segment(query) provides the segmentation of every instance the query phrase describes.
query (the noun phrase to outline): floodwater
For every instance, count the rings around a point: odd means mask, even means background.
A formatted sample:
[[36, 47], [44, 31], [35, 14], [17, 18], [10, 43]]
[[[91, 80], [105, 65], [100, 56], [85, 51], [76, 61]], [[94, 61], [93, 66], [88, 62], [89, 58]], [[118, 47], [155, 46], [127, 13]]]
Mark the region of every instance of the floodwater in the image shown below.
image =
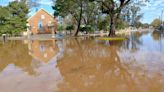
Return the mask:
[[37, 40], [29, 41], [8, 41], [4, 43], [0, 41], [0, 92], [164, 92], [164, 35], [152, 33], [133, 33], [129, 36], [129, 40], [116, 42], [102, 41], [98, 40], [94, 37], [69, 38], [61, 40], [51, 40], [41, 41]]

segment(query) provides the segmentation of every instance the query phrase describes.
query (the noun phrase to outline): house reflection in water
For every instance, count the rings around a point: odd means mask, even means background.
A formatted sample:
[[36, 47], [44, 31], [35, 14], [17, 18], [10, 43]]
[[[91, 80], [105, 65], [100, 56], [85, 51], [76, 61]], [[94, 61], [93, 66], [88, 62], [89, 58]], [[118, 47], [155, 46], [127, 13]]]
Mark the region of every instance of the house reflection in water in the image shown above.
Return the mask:
[[29, 55], [30, 55], [35, 59], [42, 62], [47, 63], [56, 55], [58, 51], [58, 46], [57, 48], [55, 40], [48, 40], [44, 41], [38, 40], [32, 40], [34, 41], [29, 41], [28, 43]]
[[[1, 44], [0, 42], [0, 50], [1, 48], [0, 55], [0, 92], [54, 92], [54, 89], [57, 90], [57, 85], [62, 81], [62, 77], [58, 68], [55, 67], [57, 63], [56, 62], [54, 58], [56, 57], [58, 50], [57, 46], [55, 41], [51, 40], [47, 40], [49, 41], [26, 41], [26, 43], [21, 41], [9, 41], [4, 44]], [[50, 62], [53, 61], [53, 65], [52, 63], [50, 64], [46, 62]]]

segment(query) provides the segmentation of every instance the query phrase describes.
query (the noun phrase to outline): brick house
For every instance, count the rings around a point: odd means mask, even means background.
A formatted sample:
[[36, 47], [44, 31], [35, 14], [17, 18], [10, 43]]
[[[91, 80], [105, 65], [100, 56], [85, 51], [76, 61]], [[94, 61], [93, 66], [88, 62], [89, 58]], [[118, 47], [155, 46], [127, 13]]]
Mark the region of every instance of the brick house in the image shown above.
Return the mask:
[[[32, 34], [48, 34], [52, 33], [52, 29], [55, 33], [57, 29], [57, 22], [56, 18], [55, 18], [43, 9], [41, 9], [34, 14], [34, 15], [29, 18], [28, 19], [27, 21], [30, 27], [30, 32], [31, 30]], [[49, 28], [51, 27], [48, 25], [55, 26], [53, 28]]]

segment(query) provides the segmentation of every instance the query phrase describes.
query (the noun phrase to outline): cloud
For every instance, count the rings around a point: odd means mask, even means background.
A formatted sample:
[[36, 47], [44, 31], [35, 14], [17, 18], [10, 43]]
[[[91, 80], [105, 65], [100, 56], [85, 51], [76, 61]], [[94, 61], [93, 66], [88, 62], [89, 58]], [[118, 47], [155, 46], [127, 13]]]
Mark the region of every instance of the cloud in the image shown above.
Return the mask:
[[42, 5], [47, 5], [52, 6], [53, 4], [52, 0], [42, 0], [38, 3]]

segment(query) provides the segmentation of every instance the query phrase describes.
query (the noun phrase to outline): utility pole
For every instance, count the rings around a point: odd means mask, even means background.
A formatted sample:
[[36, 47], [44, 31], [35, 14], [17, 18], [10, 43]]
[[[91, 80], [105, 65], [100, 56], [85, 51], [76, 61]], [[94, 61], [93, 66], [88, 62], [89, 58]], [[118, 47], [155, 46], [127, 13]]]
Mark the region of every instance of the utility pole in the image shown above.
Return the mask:
[[[164, 24], [163, 23], [163, 9], [161, 12], [161, 25], [160, 25], [163, 29]], [[162, 39], [162, 34], [160, 34], [160, 51], [162, 51], [162, 40], [161, 37]]]
[[161, 15], [161, 23], [163, 27], [163, 14], [164, 10], [162, 10]]

